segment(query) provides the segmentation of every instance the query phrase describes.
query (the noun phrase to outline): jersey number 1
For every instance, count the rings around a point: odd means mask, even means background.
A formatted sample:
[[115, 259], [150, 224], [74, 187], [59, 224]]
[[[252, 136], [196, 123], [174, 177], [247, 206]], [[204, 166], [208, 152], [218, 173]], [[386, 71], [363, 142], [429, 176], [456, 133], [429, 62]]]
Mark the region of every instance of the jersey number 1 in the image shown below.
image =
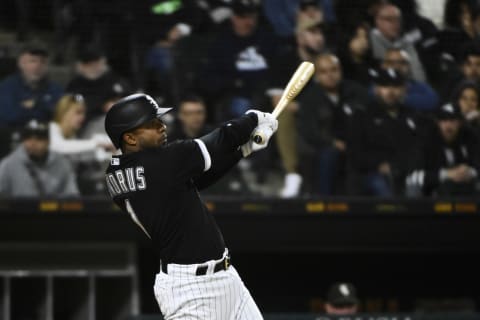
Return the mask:
[[130, 203], [129, 199], [125, 199], [125, 204], [127, 212], [129, 213], [132, 219], [144, 232], [151, 240], [151, 238], [150, 236], [144, 227], [139, 220], [137, 216]]

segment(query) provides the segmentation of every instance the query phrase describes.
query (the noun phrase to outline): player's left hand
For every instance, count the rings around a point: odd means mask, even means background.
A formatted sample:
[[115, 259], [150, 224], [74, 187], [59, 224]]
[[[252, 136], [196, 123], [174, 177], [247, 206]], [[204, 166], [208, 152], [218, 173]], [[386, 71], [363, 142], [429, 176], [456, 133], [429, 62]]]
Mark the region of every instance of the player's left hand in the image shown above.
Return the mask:
[[266, 124], [271, 125], [269, 126], [275, 127], [274, 131], [276, 131], [276, 127], [278, 127], [278, 120], [270, 113], [258, 111], [258, 110], [251, 109], [245, 112], [247, 113], [245, 114], [254, 113], [257, 115], [258, 123], [257, 125], [260, 126]]

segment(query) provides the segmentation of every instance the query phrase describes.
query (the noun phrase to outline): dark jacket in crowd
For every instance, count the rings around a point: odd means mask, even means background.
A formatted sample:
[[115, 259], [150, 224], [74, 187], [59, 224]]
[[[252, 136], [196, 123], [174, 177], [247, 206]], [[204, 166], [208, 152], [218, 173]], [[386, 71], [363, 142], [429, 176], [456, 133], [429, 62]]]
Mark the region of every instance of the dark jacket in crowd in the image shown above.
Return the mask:
[[[443, 138], [437, 126], [432, 125], [425, 136], [422, 141], [411, 155], [411, 167], [406, 182], [407, 190], [413, 191], [413, 195], [421, 194], [426, 195], [466, 195], [473, 194], [475, 189], [475, 183], [478, 182], [478, 175], [480, 172], [480, 147], [479, 138], [467, 126], [463, 126], [454, 142], [448, 145]], [[477, 173], [477, 179], [467, 183], [455, 183], [441, 176], [441, 170], [455, 167], [461, 164], [465, 164], [475, 169]], [[414, 189], [420, 191], [415, 193]]]
[[11, 127], [22, 126], [30, 120], [35, 119], [48, 122], [51, 119], [55, 105], [63, 93], [63, 89], [55, 83], [47, 79], [41, 80], [35, 88], [28, 86], [18, 72], [3, 80], [0, 84], [0, 126], [9, 126]]
[[79, 75], [75, 76], [68, 84], [66, 88], [67, 92], [80, 94], [84, 97], [87, 108], [87, 119], [89, 120], [93, 118], [104, 114], [102, 108], [105, 102], [111, 97], [113, 92], [120, 96], [129, 94], [131, 90], [130, 85], [122, 78], [111, 71], [108, 71], [97, 79], [91, 80]]
[[258, 94], [264, 94], [269, 79], [268, 72], [271, 62], [272, 57], [276, 52], [276, 37], [271, 33], [266, 31], [259, 26], [257, 30], [250, 36], [245, 38], [235, 35], [229, 23], [218, 36], [210, 48], [204, 79], [199, 85], [203, 88], [204, 92], [218, 97], [235, 95], [250, 98]]
[[333, 146], [334, 139], [338, 139], [345, 142], [349, 135], [348, 131], [351, 127], [354, 114], [359, 110], [364, 109], [368, 100], [368, 96], [364, 88], [353, 82], [345, 80], [340, 84], [340, 93], [338, 101], [334, 101], [329, 97], [325, 91], [317, 82], [313, 81], [308, 85], [297, 99], [300, 105], [298, 115], [298, 127], [299, 133], [303, 140], [312, 147], [316, 148], [328, 146]]
[[378, 172], [379, 165], [385, 162], [389, 163], [392, 171], [392, 179], [396, 187], [402, 187], [404, 179], [408, 169], [407, 161], [411, 155], [411, 151], [419, 137], [421, 131], [419, 119], [404, 106], [399, 107], [397, 115], [393, 116], [388, 113], [385, 107], [375, 100], [369, 106], [365, 112], [358, 112], [355, 116], [351, 132], [350, 145], [351, 166], [356, 173], [363, 174]]

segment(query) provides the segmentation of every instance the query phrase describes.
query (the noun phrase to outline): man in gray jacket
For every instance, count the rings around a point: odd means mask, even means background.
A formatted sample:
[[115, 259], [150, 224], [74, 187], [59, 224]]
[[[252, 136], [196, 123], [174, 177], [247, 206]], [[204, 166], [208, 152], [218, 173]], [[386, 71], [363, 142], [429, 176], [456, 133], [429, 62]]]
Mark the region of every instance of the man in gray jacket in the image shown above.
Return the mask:
[[22, 142], [11, 154], [4, 158], [0, 165], [0, 195], [4, 197], [70, 197], [79, 195], [76, 183], [75, 174], [68, 160], [59, 154], [49, 151], [49, 136], [48, 125], [32, 119], [25, 127], [22, 133]]
[[391, 4], [383, 4], [378, 10], [375, 16], [375, 26], [370, 32], [370, 39], [374, 58], [381, 62], [389, 48], [396, 48], [404, 50], [409, 54], [413, 80], [414, 79], [420, 82], [426, 82], [426, 75], [418, 53], [412, 40], [402, 35], [402, 15], [399, 8]]

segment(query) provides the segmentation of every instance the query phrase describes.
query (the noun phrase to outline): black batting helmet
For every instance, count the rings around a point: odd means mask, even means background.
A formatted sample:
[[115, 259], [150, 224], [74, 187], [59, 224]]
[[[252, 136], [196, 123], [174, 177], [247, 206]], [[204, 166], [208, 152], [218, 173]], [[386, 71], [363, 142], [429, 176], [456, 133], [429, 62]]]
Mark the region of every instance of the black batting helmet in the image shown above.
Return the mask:
[[109, 137], [116, 148], [120, 148], [123, 133], [135, 128], [151, 120], [161, 117], [173, 108], [160, 108], [156, 102], [151, 96], [144, 94], [134, 94], [123, 98], [115, 103], [107, 113], [105, 120], [105, 129]]

